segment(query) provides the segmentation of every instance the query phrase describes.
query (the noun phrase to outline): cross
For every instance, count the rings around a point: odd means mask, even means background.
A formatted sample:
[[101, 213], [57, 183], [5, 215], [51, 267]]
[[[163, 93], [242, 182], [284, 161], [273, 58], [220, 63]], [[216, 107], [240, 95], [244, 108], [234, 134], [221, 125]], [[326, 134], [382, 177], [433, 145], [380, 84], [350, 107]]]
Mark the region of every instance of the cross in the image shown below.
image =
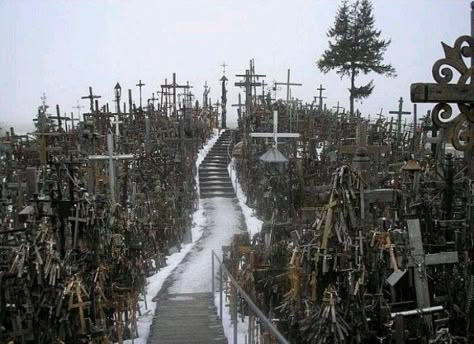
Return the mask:
[[405, 111], [403, 111], [403, 97], [400, 97], [399, 102], [399, 107], [398, 111], [389, 111], [389, 114], [395, 114], [398, 116], [397, 123], [397, 146], [400, 147], [401, 143], [402, 122], [402, 115], [407, 115], [411, 114], [411, 112]]
[[227, 66], [225, 62], [221, 65], [223, 68], [223, 75], [225, 75], [226, 68], [228, 65]]
[[133, 154], [114, 155], [113, 148], [114, 148], [113, 137], [112, 133], [109, 132], [107, 135], [107, 141], [108, 155], [91, 155], [87, 157], [91, 161], [109, 161], [109, 184], [112, 204], [116, 204], [115, 189], [115, 173], [114, 160], [135, 160]]
[[42, 100], [42, 109], [43, 113], [46, 113], [46, 111], [48, 107], [46, 104], [46, 102], [47, 98], [45, 93], [43, 91], [43, 95], [39, 98]]
[[254, 138], [273, 138], [273, 142], [272, 144], [273, 148], [277, 149], [278, 142], [278, 138], [299, 138], [301, 134], [297, 133], [278, 133], [278, 111], [274, 109], [273, 114], [273, 132], [271, 133], [250, 133], [250, 136]]
[[339, 113], [339, 110], [342, 109], [345, 111], [345, 108], [339, 105], [339, 101], [338, 100], [337, 104], [338, 105], [332, 108], [336, 109], [336, 115], [340, 114]]
[[173, 73], [173, 82], [172, 84], [168, 84], [167, 85], [166, 80], [164, 85], [161, 85], [162, 88], [169, 89], [173, 89], [173, 114], [176, 114], [176, 95], [177, 97], [176, 89], [183, 88], [183, 89], [187, 89], [192, 88], [192, 86], [186, 85], [178, 85], [176, 82], [176, 73]]
[[93, 94], [92, 87], [89, 87], [89, 95], [87, 96], [82, 96], [81, 99], [89, 99], [90, 103], [90, 112], [93, 113], [94, 111], [94, 99], [102, 98], [100, 97], [102, 96], [94, 95]]
[[[78, 120], [80, 119], [81, 112], [81, 108], [82, 110], [83, 106], [81, 106], [78, 100], [77, 101], [77, 105], [74, 107], [72, 108], [77, 109], [78, 115], [77, 121]], [[73, 115], [74, 114], [71, 114], [71, 118], [72, 124], [73, 130], [74, 128], [74, 123], [75, 119]]]
[[53, 119], [56, 120], [58, 124], [58, 128], [61, 128], [62, 126], [62, 120], [69, 120], [69, 118], [67, 117], [61, 117], [60, 114], [60, 110], [59, 105], [56, 105], [56, 116], [48, 116], [49, 119]]
[[86, 223], [87, 219], [79, 217], [80, 209], [80, 203], [77, 203], [76, 206], [75, 216], [69, 216], [68, 219], [70, 221], [74, 221], [74, 225], [73, 244], [73, 249], [77, 249], [77, 245], [79, 230], [79, 222]]
[[356, 145], [343, 145], [338, 147], [338, 152], [342, 154], [355, 154], [356, 150], [361, 147], [366, 149], [369, 155], [379, 155], [383, 153], [387, 152], [389, 147], [384, 145], [367, 145], [367, 130], [368, 124], [366, 121], [362, 121], [357, 125], [356, 140]]
[[327, 98], [322, 96], [322, 92], [326, 89], [322, 87], [322, 84], [319, 85], [321, 86], [317, 89], [319, 92], [319, 110], [322, 111], [323, 109], [323, 99], [325, 98]]
[[155, 98], [155, 93], [152, 93], [152, 98], [148, 99], [148, 103], [149, 102], [151, 101], [152, 103], [153, 109], [154, 107], [155, 100], [156, 101], [160, 100], [157, 98]]
[[210, 87], [207, 85], [207, 81], [205, 81], [203, 96], [203, 105], [202, 103], [203, 108], [206, 108], [208, 105], [208, 95], [210, 91]]
[[[288, 69], [287, 74], [287, 81], [285, 82], [275, 82], [275, 85], [286, 85], [287, 89], [287, 96], [286, 100], [287, 106], [287, 111], [289, 112], [290, 93], [290, 86], [302, 86], [302, 84], [300, 83], [294, 83], [290, 82], [290, 69]], [[291, 130], [291, 114], [290, 116], [290, 132]]]
[[287, 89], [287, 103], [289, 103], [290, 99], [290, 86], [302, 86], [302, 84], [300, 83], [295, 83], [290, 82], [290, 69], [288, 69], [287, 72], [287, 81], [285, 82], [277, 82], [274, 84], [279, 85], [286, 85]]
[[239, 92], [238, 97], [238, 104], [232, 104], [232, 107], [238, 107], [237, 112], [239, 121], [241, 118], [242, 107], [244, 106], [241, 102], [241, 95]]
[[[409, 243], [413, 250], [407, 266], [413, 268], [415, 288], [417, 303], [417, 307], [420, 309], [425, 308], [430, 306], [430, 298], [428, 278], [426, 275], [426, 266], [431, 266], [445, 264], [454, 264], [458, 263], [458, 251], [447, 252], [443, 252], [432, 254], [425, 254], [423, 247], [423, 243], [422, 238], [419, 219], [407, 219], [407, 226], [409, 238]], [[399, 258], [399, 265], [402, 261], [401, 256]]]
[[245, 79], [242, 81], [234, 83], [235, 86], [240, 87], [244, 87], [246, 92], [246, 101], [245, 105], [247, 114], [251, 113], [251, 109], [252, 103], [251, 105], [252, 97], [252, 89], [253, 87], [262, 86], [261, 82], [251, 80], [257, 78], [262, 77], [266, 77], [266, 75], [263, 75], [251, 74], [250, 70], [246, 70], [245, 75], [236, 75], [236, 77], [242, 77]]
[[138, 84], [135, 85], [139, 87], [140, 106], [141, 109], [142, 107], [142, 87], [146, 85], [143, 83], [142, 83], [141, 79], [140, 79]]

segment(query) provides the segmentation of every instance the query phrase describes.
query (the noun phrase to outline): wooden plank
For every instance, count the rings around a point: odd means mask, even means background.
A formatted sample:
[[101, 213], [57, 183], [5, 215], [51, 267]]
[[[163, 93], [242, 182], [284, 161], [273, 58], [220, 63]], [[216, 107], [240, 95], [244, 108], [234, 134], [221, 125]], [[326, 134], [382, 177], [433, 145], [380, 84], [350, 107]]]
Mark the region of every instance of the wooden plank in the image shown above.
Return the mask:
[[443, 85], [427, 83], [415, 83], [411, 85], [411, 101], [418, 103], [439, 103], [474, 102], [474, 87], [471, 85], [461, 85], [453, 84]]

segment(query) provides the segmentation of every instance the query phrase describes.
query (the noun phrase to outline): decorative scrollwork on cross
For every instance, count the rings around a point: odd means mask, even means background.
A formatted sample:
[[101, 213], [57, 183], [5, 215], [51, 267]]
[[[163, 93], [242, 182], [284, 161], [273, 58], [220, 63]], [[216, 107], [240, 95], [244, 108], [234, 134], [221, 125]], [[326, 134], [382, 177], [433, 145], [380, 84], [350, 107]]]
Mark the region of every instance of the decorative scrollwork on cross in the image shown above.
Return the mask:
[[[432, 68], [432, 75], [437, 84], [413, 84], [411, 88], [412, 102], [437, 103], [432, 110], [432, 118], [433, 124], [439, 128], [445, 128], [450, 130], [450, 140], [456, 150], [467, 151], [473, 149], [474, 145], [474, 80], [470, 81], [474, 74], [474, 68], [467, 65], [465, 59], [470, 59], [474, 57], [474, 38], [470, 36], [461, 36], [455, 42], [453, 47], [442, 42], [445, 57], [435, 62]], [[457, 83], [452, 83], [456, 74], [458, 74]], [[453, 109], [452, 105], [454, 102], [457, 106], [459, 111]]]

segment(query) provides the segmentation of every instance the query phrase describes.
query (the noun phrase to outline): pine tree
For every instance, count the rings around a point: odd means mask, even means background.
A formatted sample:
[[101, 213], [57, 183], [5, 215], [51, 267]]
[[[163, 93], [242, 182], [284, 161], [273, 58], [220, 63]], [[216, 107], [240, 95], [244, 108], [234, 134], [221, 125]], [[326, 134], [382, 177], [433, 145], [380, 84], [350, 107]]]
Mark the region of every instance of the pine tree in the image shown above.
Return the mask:
[[385, 40], [381, 38], [381, 31], [375, 28], [375, 20], [373, 14], [373, 8], [370, 0], [361, 0], [349, 5], [347, 0], [344, 0], [338, 10], [335, 21], [334, 27], [330, 28], [327, 35], [329, 39], [329, 47], [323, 54], [317, 63], [318, 68], [325, 74], [334, 69], [342, 77], [349, 77], [351, 81], [349, 90], [350, 94], [350, 113], [354, 114], [354, 101], [360, 99], [367, 98], [373, 91], [374, 87], [373, 80], [365, 85], [357, 87], [355, 84], [356, 77], [361, 73], [365, 75], [372, 72], [390, 77], [396, 77], [396, 69], [389, 64], [383, 64], [383, 55], [390, 44], [392, 40]]

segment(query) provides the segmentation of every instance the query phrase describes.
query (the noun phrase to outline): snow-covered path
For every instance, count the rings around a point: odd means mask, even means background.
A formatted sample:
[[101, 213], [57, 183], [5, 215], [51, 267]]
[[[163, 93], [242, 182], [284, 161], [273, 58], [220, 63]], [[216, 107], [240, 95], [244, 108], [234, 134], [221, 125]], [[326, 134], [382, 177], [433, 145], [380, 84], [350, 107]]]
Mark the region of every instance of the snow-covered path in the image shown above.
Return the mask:
[[186, 293], [198, 293], [211, 291], [211, 251], [213, 250], [220, 256], [222, 251], [221, 249], [223, 245], [230, 245], [233, 235], [245, 230], [244, 217], [236, 199], [224, 198], [200, 199], [200, 208], [203, 209], [203, 215], [205, 219], [202, 230], [202, 236], [196, 244], [187, 255], [184, 260], [173, 272], [169, 281], [170, 285], [168, 292], [173, 294]]

